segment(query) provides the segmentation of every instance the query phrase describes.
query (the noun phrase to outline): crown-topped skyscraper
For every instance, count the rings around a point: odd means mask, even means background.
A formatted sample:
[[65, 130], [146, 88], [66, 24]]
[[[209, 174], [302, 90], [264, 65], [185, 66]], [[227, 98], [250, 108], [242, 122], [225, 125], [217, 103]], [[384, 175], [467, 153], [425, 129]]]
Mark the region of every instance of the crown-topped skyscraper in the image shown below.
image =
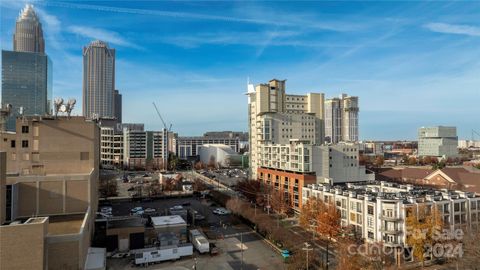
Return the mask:
[[38, 16], [32, 5], [27, 4], [20, 13], [15, 25], [15, 32], [13, 35], [13, 51], [2, 50], [2, 103], [11, 105], [13, 110], [11, 115], [7, 120], [7, 130], [11, 131], [15, 130], [15, 119], [20, 115], [47, 115], [52, 113], [52, 64], [45, 52], [45, 43], [43, 35], [42, 25]]
[[14, 51], [23, 52], [28, 52], [45, 53], [45, 45], [43, 35], [42, 25], [37, 14], [32, 5], [27, 4], [24, 9], [20, 13], [18, 19], [17, 17], [15, 32], [13, 36], [13, 47]]

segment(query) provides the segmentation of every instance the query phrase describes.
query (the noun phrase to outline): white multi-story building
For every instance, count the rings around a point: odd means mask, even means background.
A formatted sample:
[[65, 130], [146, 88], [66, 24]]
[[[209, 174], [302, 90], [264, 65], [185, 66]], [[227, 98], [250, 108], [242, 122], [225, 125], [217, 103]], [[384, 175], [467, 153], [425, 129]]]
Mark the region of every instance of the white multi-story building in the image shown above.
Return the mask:
[[464, 149], [472, 147], [473, 148], [480, 148], [480, 141], [476, 140], [459, 140], [458, 143], [458, 148], [460, 148]]
[[165, 130], [159, 131], [132, 130], [124, 127], [123, 134], [123, 165], [129, 167], [138, 167], [143, 168], [151, 166], [155, 169], [164, 169], [167, 165], [170, 146], [169, 147], [168, 138], [172, 133]]
[[384, 182], [376, 182], [372, 184], [350, 184], [339, 186], [316, 184], [303, 188], [302, 197], [304, 205], [309, 198], [313, 197], [335, 205], [340, 212], [341, 218], [341, 226], [346, 227], [351, 226], [359, 236], [372, 243], [382, 242], [385, 246], [407, 248], [406, 239], [408, 233], [406, 219], [415, 209], [424, 206], [428, 209], [437, 208], [442, 217], [444, 225], [451, 229], [471, 230], [479, 228], [480, 214], [480, 197], [471, 192], [455, 191], [443, 189], [437, 190], [410, 185], [401, 185]]
[[102, 165], [121, 165], [123, 162], [123, 135], [121, 132], [117, 132], [114, 127], [101, 127], [101, 141], [100, 145], [101, 151], [101, 161]]
[[285, 92], [285, 81], [273, 79], [267, 84], [260, 84], [255, 87], [248, 84], [249, 135], [250, 157], [250, 168], [252, 178], [257, 178], [257, 170], [260, 166], [260, 161], [262, 154], [262, 146], [268, 144], [289, 144], [290, 140], [298, 140], [307, 141], [312, 144], [322, 144], [324, 140], [324, 127], [323, 116], [324, 94], [318, 93], [309, 93], [306, 95], [287, 95]]
[[349, 142], [358, 142], [358, 111], [359, 113], [358, 97], [354, 96], [350, 96], [343, 94], [339, 97], [325, 100], [325, 138], [328, 143], [337, 143], [342, 141]]
[[264, 144], [260, 147], [262, 153], [259, 158], [259, 166], [262, 168], [276, 169], [298, 173], [315, 174], [317, 183], [339, 183], [365, 181], [374, 180], [374, 174], [366, 174], [366, 170], [364, 166], [359, 165], [359, 153], [357, 144], [349, 143], [342, 143], [335, 145], [311, 145], [308, 140], [304, 141], [300, 140], [291, 140], [289, 144]]
[[124, 166], [133, 167], [137, 166], [138, 167], [146, 167], [147, 151], [147, 132], [143, 130], [131, 130], [124, 128], [123, 133], [123, 144], [124, 148], [123, 163]]
[[430, 156], [446, 158], [451, 157], [458, 157], [458, 138], [456, 132], [456, 127], [436, 126], [434, 127], [421, 127], [418, 131], [418, 156]]

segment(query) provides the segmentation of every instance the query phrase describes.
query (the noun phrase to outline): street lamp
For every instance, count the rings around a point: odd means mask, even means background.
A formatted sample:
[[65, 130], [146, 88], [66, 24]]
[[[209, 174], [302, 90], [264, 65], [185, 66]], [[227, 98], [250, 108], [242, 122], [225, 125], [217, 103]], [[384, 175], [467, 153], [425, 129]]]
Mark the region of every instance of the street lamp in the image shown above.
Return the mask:
[[301, 249], [305, 251], [306, 251], [306, 269], [308, 270], [309, 268], [309, 261], [308, 252], [313, 250], [314, 249], [309, 247], [311, 246], [309, 243], [306, 242], [304, 243], [305, 247]]

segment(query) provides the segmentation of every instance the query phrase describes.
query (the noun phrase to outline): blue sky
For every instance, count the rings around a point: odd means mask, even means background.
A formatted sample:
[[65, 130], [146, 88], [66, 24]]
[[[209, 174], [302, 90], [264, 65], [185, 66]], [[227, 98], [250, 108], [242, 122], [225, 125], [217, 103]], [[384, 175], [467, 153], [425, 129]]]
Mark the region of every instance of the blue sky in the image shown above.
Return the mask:
[[[247, 116], [246, 83], [248, 77], [255, 84], [265, 82], [272, 78], [287, 79], [287, 93], [323, 92], [328, 97], [337, 96], [343, 92], [360, 97], [360, 139], [415, 139], [418, 127], [432, 125], [456, 125], [460, 138], [469, 138], [471, 129], [480, 130], [480, 2], [334, 2], [258, 2], [116, 1], [33, 1], [40, 15], [46, 39], [46, 50], [52, 59], [54, 67], [54, 96], [73, 97], [80, 101], [82, 88], [82, 47], [95, 39], [104, 40], [117, 50], [116, 73], [116, 86], [123, 94], [123, 122], [144, 122], [149, 130], [162, 128], [151, 102], [155, 101], [164, 117], [180, 135], [197, 135], [209, 130], [247, 130]], [[0, 2], [1, 14], [1, 48], [11, 50], [15, 19], [25, 2], [4, 0]], [[80, 114], [81, 101], [76, 111]]]

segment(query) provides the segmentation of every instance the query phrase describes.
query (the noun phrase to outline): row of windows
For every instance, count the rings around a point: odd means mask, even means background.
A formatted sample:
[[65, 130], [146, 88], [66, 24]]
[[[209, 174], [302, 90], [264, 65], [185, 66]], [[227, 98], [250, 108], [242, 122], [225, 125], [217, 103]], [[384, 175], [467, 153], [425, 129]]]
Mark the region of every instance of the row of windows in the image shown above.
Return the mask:
[[[29, 146], [29, 141], [27, 140], [22, 140], [22, 148], [28, 148]], [[11, 148], [16, 148], [16, 140], [11, 140], [10, 143]]]

